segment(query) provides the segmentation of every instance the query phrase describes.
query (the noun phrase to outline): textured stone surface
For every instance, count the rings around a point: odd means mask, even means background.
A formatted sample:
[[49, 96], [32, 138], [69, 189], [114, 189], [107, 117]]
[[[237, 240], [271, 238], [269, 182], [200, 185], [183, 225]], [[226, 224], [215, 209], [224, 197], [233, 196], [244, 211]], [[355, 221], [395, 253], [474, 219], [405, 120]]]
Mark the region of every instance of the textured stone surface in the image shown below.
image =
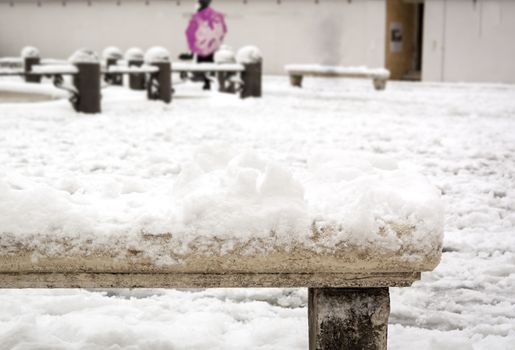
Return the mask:
[[196, 273], [184, 274], [165, 274], [161, 273], [151, 274], [125, 273], [0, 273], [0, 288], [210, 288], [233, 287], [381, 287], [392, 286], [403, 287], [410, 286], [412, 282], [420, 278], [420, 273], [339, 274], [323, 273], [315, 274], [267, 274], [263, 273], [257, 274], [200, 274]]
[[390, 309], [388, 288], [371, 288], [353, 289], [331, 288], [322, 289], [318, 288], [309, 288], [309, 350], [316, 350], [384, 350], [387, 346], [387, 334], [388, 320]]
[[22, 239], [15, 235], [4, 234], [0, 236], [0, 272], [27, 273], [53, 272], [64, 273], [211, 273], [215, 274], [246, 273], [363, 273], [416, 272], [432, 270], [440, 262], [441, 246], [435, 243], [434, 247], [420, 247], [406, 243], [394, 249], [387, 249], [380, 244], [361, 245], [348, 243], [330, 247], [314, 241], [310, 245], [292, 244], [287, 246], [279, 244], [273, 239], [255, 239], [242, 243], [235, 241], [214, 239], [210, 240], [194, 240], [186, 246], [169, 234], [157, 235], [142, 235], [135, 237], [118, 236], [105, 238], [61, 237], [40, 234]]

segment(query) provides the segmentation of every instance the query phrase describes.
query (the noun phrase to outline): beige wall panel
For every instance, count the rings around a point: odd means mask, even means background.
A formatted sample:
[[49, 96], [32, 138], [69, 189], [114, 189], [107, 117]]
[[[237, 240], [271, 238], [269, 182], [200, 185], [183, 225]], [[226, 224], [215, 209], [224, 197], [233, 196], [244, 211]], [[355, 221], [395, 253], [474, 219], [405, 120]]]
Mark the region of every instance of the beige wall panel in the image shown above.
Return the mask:
[[[241, 0], [215, 0], [212, 6], [226, 14], [229, 31], [226, 43], [236, 48], [250, 43], [260, 47], [264, 54], [266, 73], [283, 73], [283, 65], [289, 63], [316, 63], [384, 67], [384, 32], [385, 10], [383, 0], [362, 0], [349, 2], [345, 0], [320, 0], [317, 5], [314, 0], [282, 0], [280, 5], [276, 0], [247, 0], [246, 4]], [[45, 57], [67, 57], [78, 47], [89, 47], [99, 51], [109, 45], [115, 45], [124, 50], [132, 46], [147, 48], [154, 45], [166, 46], [175, 57], [187, 49], [184, 32], [196, 2], [191, 0], [171, 1], [150, 0], [148, 7], [143, 0], [122, 0], [119, 7], [114, 0], [92, 0], [92, 6], [87, 6], [87, 1], [71, 0], [63, 7], [61, 1], [43, 1], [40, 8], [35, 1], [27, 1], [16, 2], [14, 8], [5, 2], [0, 2], [0, 56], [18, 55], [21, 48], [26, 45], [33, 45], [39, 48]]]

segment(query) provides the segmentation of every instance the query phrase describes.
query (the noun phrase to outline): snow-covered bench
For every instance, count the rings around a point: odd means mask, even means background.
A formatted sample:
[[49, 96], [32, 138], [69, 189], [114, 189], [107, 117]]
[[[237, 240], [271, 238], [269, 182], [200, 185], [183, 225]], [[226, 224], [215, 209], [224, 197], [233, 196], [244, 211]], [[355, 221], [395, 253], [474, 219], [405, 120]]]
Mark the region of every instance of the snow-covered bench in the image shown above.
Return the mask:
[[330, 77], [366, 78], [372, 78], [374, 87], [377, 90], [384, 90], [387, 82], [390, 76], [390, 72], [383, 68], [377, 68], [373, 69], [365, 67], [354, 67], [332, 66], [309, 64], [291, 64], [284, 67], [289, 76], [291, 85], [293, 86], [302, 87], [303, 76]]
[[[389, 311], [389, 287], [407, 287], [420, 278], [420, 272], [433, 270], [441, 257], [443, 223], [439, 193], [422, 178], [382, 158], [367, 156], [358, 161], [353, 157], [338, 168], [338, 159], [318, 157], [310, 163], [310, 170], [291, 175], [287, 170], [273, 163], [268, 163], [253, 154], [244, 153], [227, 160], [225, 166], [201, 156], [204, 162], [185, 166], [174, 185], [172, 204], [159, 210], [162, 214], [143, 215], [137, 220], [128, 220], [121, 202], [119, 216], [115, 212], [119, 205], [110, 201], [106, 210], [96, 210], [98, 203], [88, 201], [91, 197], [69, 199], [62, 191], [46, 189], [21, 191], [0, 183], [4, 202], [2, 207], [7, 219], [0, 222], [0, 288], [202, 288], [227, 287], [309, 287], [309, 315], [310, 349], [385, 349]], [[153, 207], [156, 195], [140, 196], [147, 199], [134, 208]]]

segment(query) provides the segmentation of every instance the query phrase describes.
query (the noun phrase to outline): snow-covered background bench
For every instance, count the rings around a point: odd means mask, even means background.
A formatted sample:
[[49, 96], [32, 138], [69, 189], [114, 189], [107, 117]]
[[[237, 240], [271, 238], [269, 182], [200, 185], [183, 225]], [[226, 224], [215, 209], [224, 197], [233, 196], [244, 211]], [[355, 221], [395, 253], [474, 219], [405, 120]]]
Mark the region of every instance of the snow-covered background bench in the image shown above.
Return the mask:
[[[126, 188], [131, 195], [123, 198], [89, 195], [74, 195], [48, 184], [25, 184], [22, 191], [5, 180], [0, 183], [2, 212], [9, 220], [2, 220], [0, 230], [0, 288], [41, 288], [240, 287], [309, 287], [310, 349], [352, 349], [359, 346], [369, 349], [384, 349], [386, 345], [389, 299], [388, 286], [406, 287], [419, 278], [422, 271], [431, 271], [439, 262], [442, 248], [443, 218], [439, 192], [420, 175], [399, 168], [395, 161], [379, 155], [338, 153], [313, 155], [306, 167], [293, 169], [267, 160], [252, 152], [231, 153], [215, 148], [201, 148], [186, 162], [182, 164], [177, 176], [154, 188]], [[73, 186], [96, 186], [93, 182]]]
[[290, 64], [285, 66], [285, 69], [289, 76], [291, 85], [298, 87], [302, 87], [303, 76], [328, 77], [367, 78], [372, 79], [375, 90], [385, 90], [387, 81], [390, 77], [390, 73], [387, 69], [381, 68], [353, 67], [319, 65], [313, 64]]

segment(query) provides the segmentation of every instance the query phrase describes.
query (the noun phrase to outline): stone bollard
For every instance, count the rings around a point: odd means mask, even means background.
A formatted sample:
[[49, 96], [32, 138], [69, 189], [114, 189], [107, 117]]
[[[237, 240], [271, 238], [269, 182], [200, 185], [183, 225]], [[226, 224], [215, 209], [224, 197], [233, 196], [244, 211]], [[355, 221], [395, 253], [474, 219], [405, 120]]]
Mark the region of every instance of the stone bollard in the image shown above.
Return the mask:
[[101, 75], [100, 62], [96, 53], [90, 50], [86, 50], [82, 49], [75, 52], [70, 58], [70, 62], [74, 64], [78, 69], [78, 73], [73, 76], [73, 84], [76, 90], [77, 97], [72, 102], [76, 111], [90, 114], [101, 112]]
[[[32, 66], [39, 65], [40, 61], [40, 54], [38, 49], [34, 47], [29, 46], [24, 48], [21, 52], [22, 57], [24, 65], [24, 73], [28, 73], [32, 71]], [[25, 74], [25, 82], [36, 83], [41, 83], [41, 75], [31, 75]]]
[[[141, 67], [144, 62], [144, 54], [142, 50], [138, 48], [132, 48], [126, 51], [125, 58], [128, 63], [128, 67]], [[146, 90], [146, 77], [144, 73], [129, 73], [129, 88], [133, 90]]]
[[253, 97], [262, 97], [262, 56], [260, 51], [258, 48], [251, 46], [247, 46], [240, 49], [237, 54], [236, 57], [237, 62], [243, 65], [245, 69], [241, 74], [241, 78], [243, 82], [243, 87], [240, 93], [240, 98]]
[[[106, 69], [108, 70], [110, 66], [116, 66], [119, 60], [123, 58], [122, 52], [116, 47], [111, 47], [106, 48], [103, 52], [103, 55], [102, 55], [106, 62]], [[109, 84], [118, 86], [123, 85], [123, 74], [107, 73], [104, 76], [104, 81]]]
[[156, 66], [159, 70], [155, 73], [151, 73], [147, 86], [147, 97], [151, 100], [160, 100], [166, 103], [170, 103], [172, 99], [171, 65], [169, 52], [165, 48], [159, 47], [153, 47], [146, 52], [145, 59], [146, 63], [152, 66]]
[[[235, 52], [228, 46], [222, 45], [219, 50], [215, 52], [214, 57], [214, 62], [221, 65], [225, 64], [229, 64], [236, 63]], [[234, 93], [236, 92], [236, 87], [234, 83], [229, 80], [236, 74], [231, 72], [217, 72], [217, 77], [219, 88], [219, 92]]]

